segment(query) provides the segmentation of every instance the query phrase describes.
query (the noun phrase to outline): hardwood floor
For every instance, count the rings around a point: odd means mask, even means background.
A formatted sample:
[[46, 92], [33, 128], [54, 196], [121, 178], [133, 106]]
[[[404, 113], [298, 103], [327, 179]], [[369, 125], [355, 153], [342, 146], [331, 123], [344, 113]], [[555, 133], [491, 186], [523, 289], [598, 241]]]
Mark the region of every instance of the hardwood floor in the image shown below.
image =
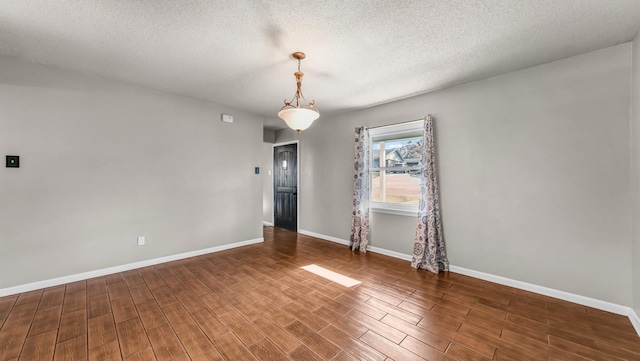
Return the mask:
[[[452, 273], [437, 275], [411, 268], [408, 262], [373, 253], [353, 254], [344, 246], [273, 228], [266, 228], [264, 243], [6, 297], [0, 299], [0, 360], [107, 360], [389, 360], [640, 360], [640, 339], [626, 317]], [[316, 264], [360, 281], [360, 285], [348, 288], [301, 269], [308, 264]]]

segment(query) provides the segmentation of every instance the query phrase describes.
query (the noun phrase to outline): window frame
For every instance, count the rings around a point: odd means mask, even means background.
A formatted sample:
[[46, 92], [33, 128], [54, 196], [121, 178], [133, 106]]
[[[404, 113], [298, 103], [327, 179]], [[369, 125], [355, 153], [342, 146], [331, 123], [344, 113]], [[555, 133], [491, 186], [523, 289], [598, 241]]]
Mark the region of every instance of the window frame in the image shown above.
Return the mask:
[[[389, 167], [373, 167], [374, 153], [373, 145], [374, 143], [374, 138], [379, 138], [383, 136], [396, 136], [401, 140], [403, 135], [408, 135], [413, 132], [423, 132], [423, 120], [409, 122], [379, 127], [369, 129], [369, 148], [370, 152], [369, 169], [369, 181], [370, 211], [378, 213], [384, 213], [403, 216], [417, 216], [418, 212], [418, 204], [404, 204], [388, 202], [375, 202], [371, 200], [373, 189], [373, 173], [391, 170], [395, 171], [399, 169], [406, 170], [417, 170], [421, 171], [423, 167], [422, 165], [415, 166]], [[383, 162], [380, 159], [379, 163]]]

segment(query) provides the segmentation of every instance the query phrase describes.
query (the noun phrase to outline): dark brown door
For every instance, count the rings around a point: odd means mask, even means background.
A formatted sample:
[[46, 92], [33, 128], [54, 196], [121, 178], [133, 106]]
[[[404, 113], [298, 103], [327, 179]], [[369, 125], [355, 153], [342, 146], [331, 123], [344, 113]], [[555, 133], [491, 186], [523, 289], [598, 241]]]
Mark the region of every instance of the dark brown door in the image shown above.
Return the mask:
[[283, 228], [297, 232], [297, 144], [290, 144], [288, 145], [278, 146], [274, 148], [274, 226]]

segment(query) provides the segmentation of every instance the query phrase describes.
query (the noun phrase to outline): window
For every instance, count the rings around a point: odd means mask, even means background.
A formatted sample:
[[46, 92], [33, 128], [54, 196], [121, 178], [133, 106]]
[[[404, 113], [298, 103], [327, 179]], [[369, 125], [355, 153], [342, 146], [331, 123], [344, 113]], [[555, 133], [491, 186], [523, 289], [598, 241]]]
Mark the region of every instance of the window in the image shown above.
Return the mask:
[[370, 168], [371, 189], [370, 200], [371, 210], [381, 212], [405, 215], [416, 215], [419, 201], [421, 176], [423, 143], [422, 132], [423, 121], [414, 122], [371, 129], [370, 134], [371, 163]]

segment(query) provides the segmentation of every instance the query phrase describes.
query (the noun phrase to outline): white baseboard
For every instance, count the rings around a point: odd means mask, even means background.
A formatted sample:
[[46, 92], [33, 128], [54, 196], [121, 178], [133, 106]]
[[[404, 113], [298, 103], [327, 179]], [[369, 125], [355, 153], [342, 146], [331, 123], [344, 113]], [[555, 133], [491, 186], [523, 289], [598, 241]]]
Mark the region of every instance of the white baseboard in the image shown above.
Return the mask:
[[640, 318], [637, 313], [633, 308], [631, 308], [629, 318], [638, 335], [640, 335]]
[[350, 242], [347, 240], [340, 239], [335, 237], [328, 236], [313, 232], [304, 230], [299, 230], [298, 233], [309, 236], [326, 240], [336, 243], [342, 244], [348, 246]]
[[371, 246], [367, 246], [367, 250], [372, 252], [381, 254], [408, 261], [412, 261], [412, 255], [405, 254], [377, 247]]
[[263, 221], [263, 226], [269, 226], [267, 227], [272, 226], [273, 226], [273, 223], [271, 222]]
[[630, 316], [631, 308], [613, 303], [554, 289], [529, 283], [511, 279], [504, 277], [451, 265], [450, 271], [496, 283], [524, 290], [552, 297], [582, 305], [606, 311], [626, 316]]
[[[540, 294], [598, 309], [621, 315], [627, 316], [640, 337], [640, 318], [633, 308], [609, 302], [574, 294], [567, 292], [541, 286], [486, 273], [452, 265], [450, 265], [450, 271], [496, 283]], [[374, 252], [405, 260], [411, 261], [412, 256], [405, 254], [376, 247], [368, 246], [367, 250]], [[334, 237], [328, 236], [305, 230], [300, 230], [299, 233], [326, 240], [342, 244], [349, 245], [348, 241]]]
[[264, 237], [254, 239], [193, 251], [173, 255], [147, 260], [122, 265], [96, 270], [85, 272], [78, 274], [60, 277], [11, 287], [0, 289], [0, 297], [16, 294], [59, 285], [88, 279], [125, 271], [192, 257], [221, 251], [248, 245], [264, 242]]
[[[411, 261], [412, 257], [413, 256], [393, 251], [377, 247], [372, 246], [368, 246], [367, 251], [378, 253], [400, 259]], [[303, 230], [299, 230], [298, 233], [330, 241], [336, 243], [342, 244], [348, 246], [350, 242], [346, 240], [341, 239], [334, 237], [324, 235], [309, 231]]]

